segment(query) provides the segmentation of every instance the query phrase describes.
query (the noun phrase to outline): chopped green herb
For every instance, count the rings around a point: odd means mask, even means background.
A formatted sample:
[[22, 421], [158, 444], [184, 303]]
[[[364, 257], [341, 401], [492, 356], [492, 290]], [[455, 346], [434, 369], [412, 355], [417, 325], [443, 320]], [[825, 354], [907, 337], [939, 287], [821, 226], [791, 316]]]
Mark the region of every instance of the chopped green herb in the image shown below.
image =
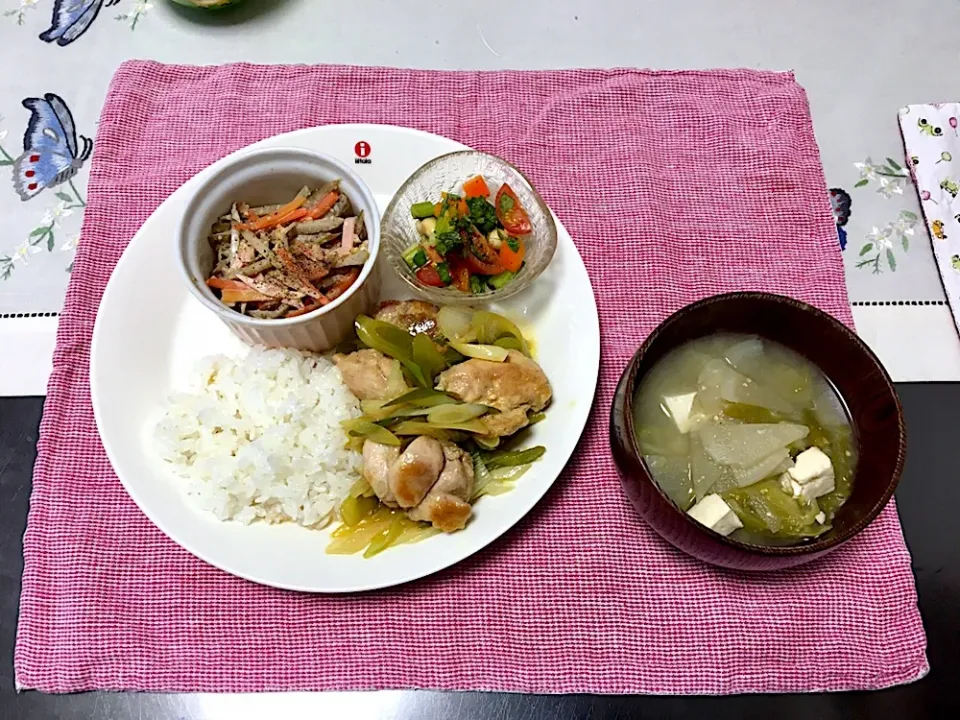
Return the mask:
[[413, 218], [422, 219], [429, 217], [433, 217], [435, 208], [434, 203], [427, 201], [416, 203], [411, 206], [411, 214]]
[[443, 232], [438, 232], [435, 237], [434, 247], [441, 256], [445, 256], [449, 253], [459, 248], [464, 244], [460, 233], [456, 230], [448, 230]]
[[482, 197], [473, 197], [466, 200], [469, 210], [469, 220], [483, 235], [488, 235], [491, 231], [497, 227], [497, 220], [495, 207]]
[[510, 195], [505, 192], [500, 195], [498, 199], [500, 213], [505, 214], [511, 211], [515, 206], [515, 201]]
[[519, 240], [513, 237], [506, 237], [506, 242], [509, 248], [514, 252], [519, 252]]

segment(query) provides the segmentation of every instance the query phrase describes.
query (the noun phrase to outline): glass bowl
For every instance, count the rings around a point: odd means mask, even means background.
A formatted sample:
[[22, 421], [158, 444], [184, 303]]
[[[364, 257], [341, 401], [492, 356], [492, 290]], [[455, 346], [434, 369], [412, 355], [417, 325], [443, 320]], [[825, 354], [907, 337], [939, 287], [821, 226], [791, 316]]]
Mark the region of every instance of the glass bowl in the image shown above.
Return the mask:
[[[490, 154], [469, 150], [442, 155], [424, 164], [407, 179], [392, 199], [385, 212], [381, 227], [382, 251], [390, 266], [414, 293], [437, 304], [471, 304], [499, 301], [514, 296], [530, 286], [552, 260], [558, 241], [556, 225], [550, 211], [539, 194], [521, 171], [507, 161]], [[410, 210], [414, 203], [430, 200], [438, 203], [442, 192], [461, 193], [463, 182], [479, 174], [483, 175], [494, 197], [502, 184], [509, 183], [528, 214], [533, 231], [524, 238], [526, 249], [524, 265], [513, 280], [502, 288], [475, 295], [451, 287], [437, 288], [421, 284], [402, 256], [405, 250], [421, 240]]]

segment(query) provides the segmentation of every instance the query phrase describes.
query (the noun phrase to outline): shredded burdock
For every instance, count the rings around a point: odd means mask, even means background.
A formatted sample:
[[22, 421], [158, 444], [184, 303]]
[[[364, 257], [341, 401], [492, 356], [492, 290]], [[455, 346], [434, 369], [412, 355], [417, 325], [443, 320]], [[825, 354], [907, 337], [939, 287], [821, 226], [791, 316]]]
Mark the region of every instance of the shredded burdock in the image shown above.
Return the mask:
[[355, 212], [349, 198], [340, 190], [340, 180], [335, 180], [313, 190], [305, 186], [286, 204], [251, 207], [246, 202], [238, 202], [212, 226], [209, 238], [216, 262], [207, 284], [222, 302], [241, 314], [260, 319], [275, 319], [296, 317], [320, 308], [342, 295], [356, 282], [364, 265], [370, 258], [363, 212]]

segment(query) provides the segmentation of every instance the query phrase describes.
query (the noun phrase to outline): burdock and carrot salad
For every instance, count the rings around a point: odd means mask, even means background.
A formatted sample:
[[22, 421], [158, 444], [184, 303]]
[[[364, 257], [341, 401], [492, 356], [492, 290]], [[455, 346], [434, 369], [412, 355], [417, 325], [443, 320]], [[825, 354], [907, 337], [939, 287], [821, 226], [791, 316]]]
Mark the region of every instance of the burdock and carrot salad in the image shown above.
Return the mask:
[[225, 305], [242, 314], [259, 319], [291, 318], [317, 310], [346, 292], [357, 280], [365, 263], [370, 259], [363, 213], [355, 211], [348, 196], [341, 190], [339, 179], [315, 189], [304, 187], [287, 204], [251, 207], [246, 202], [237, 202], [212, 227], [209, 241], [214, 251], [215, 265], [206, 283]]

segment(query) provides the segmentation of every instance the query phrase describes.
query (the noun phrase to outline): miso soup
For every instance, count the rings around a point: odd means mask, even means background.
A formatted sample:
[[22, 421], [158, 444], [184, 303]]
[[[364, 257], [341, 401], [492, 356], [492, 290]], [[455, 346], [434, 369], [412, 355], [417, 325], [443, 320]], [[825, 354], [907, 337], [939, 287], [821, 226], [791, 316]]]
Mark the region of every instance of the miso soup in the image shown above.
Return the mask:
[[649, 372], [639, 386], [634, 407], [634, 421], [638, 444], [655, 483], [683, 510], [711, 529], [747, 543], [784, 545], [803, 543], [828, 531], [838, 510], [850, 496], [858, 452], [853, 428], [843, 402], [833, 385], [814, 364], [782, 345], [754, 336], [719, 334], [689, 342], [666, 355]]

